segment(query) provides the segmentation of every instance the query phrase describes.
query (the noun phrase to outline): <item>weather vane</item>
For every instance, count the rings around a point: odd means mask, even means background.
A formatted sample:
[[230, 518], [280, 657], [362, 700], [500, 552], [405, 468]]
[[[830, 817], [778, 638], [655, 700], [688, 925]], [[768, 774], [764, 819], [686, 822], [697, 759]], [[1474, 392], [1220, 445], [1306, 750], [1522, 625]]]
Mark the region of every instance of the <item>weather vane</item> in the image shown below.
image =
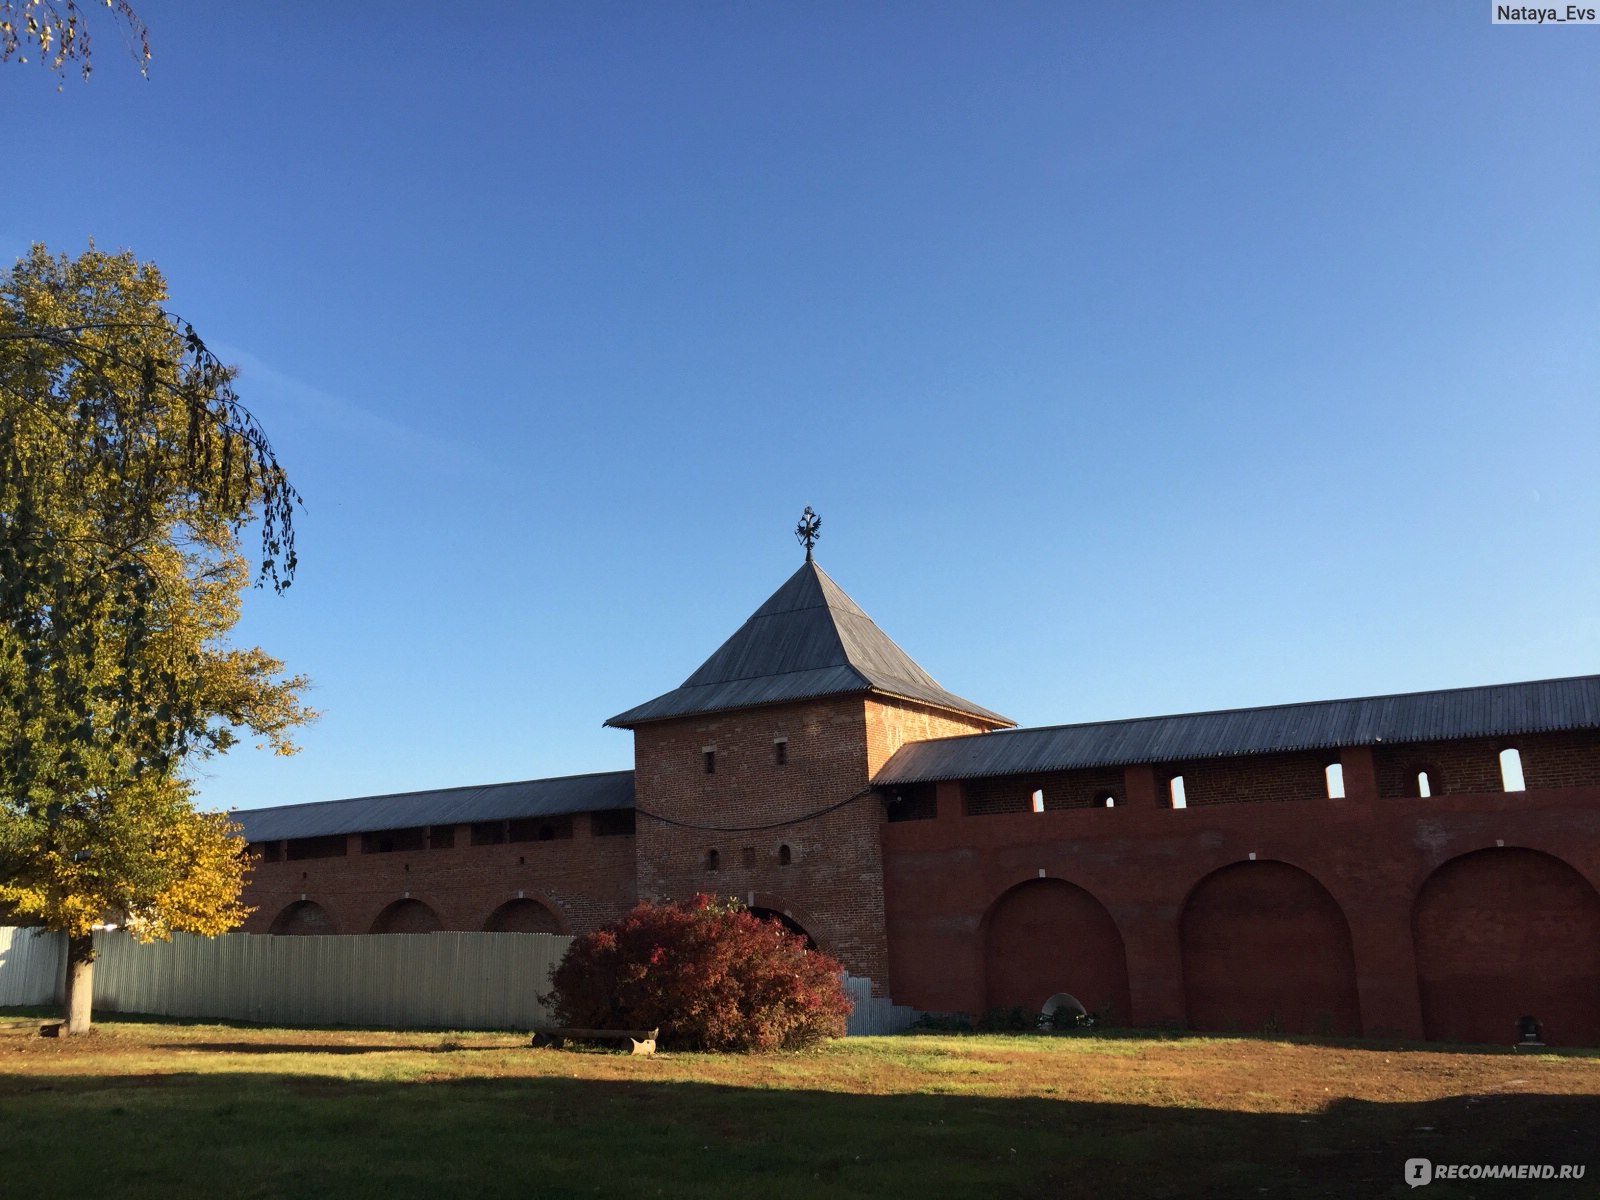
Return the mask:
[[821, 521], [809, 504], [804, 510], [802, 517], [795, 530], [796, 537], [806, 548], [806, 561], [813, 561], [813, 547], [820, 534]]

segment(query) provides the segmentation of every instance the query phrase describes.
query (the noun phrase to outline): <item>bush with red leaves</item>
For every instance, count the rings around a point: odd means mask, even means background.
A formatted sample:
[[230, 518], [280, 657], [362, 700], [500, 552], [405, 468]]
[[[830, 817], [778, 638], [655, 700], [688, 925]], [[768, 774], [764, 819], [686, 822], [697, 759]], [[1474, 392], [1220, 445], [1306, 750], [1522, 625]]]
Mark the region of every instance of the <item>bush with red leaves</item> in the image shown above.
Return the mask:
[[735, 901], [720, 901], [701, 894], [689, 903], [639, 904], [619, 921], [577, 938], [551, 976], [553, 993], [543, 998], [561, 1026], [600, 1029], [660, 1029], [662, 1042], [675, 1049], [749, 1051], [802, 1048], [844, 1034], [852, 1003], [843, 988], [841, 964], [830, 956], [807, 948], [804, 940], [773, 921], [762, 920]]

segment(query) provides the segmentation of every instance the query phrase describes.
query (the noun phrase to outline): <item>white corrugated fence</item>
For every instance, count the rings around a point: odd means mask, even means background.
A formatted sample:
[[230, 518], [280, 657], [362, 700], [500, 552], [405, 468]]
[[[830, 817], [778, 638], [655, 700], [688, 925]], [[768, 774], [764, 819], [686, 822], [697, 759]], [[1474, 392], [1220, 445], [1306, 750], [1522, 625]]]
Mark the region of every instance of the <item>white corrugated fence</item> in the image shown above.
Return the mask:
[[208, 938], [177, 934], [170, 943], [140, 944], [125, 936], [98, 935], [94, 1001], [101, 1010], [298, 1025], [370, 1025], [396, 1028], [527, 1029], [549, 1020], [538, 996], [549, 990], [549, 973], [573, 939], [553, 934], [439, 932], [435, 933], [288, 937], [242, 934]]
[[40, 932], [33, 929], [0, 926], [0, 1006], [42, 1006], [60, 1000], [65, 968], [65, 940], [60, 935]]

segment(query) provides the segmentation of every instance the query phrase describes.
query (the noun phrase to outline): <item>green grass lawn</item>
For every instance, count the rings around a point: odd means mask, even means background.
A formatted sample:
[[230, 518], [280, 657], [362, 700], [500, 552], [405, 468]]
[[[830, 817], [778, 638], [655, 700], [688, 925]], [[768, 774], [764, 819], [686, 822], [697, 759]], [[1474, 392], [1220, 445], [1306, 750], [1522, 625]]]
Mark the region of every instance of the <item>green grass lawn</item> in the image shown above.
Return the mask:
[[[546, 1198], [699, 1197], [1149, 1197], [1594, 1195], [1600, 1188], [1600, 1058], [1202, 1037], [933, 1037], [850, 1039], [813, 1053], [743, 1056], [533, 1050], [516, 1034], [298, 1030], [111, 1019], [88, 1039], [40, 1039], [36, 1016], [0, 1015], [0, 1122], [5, 1150], [4, 1197]], [[1400, 1181], [1403, 1161], [1420, 1156], [1438, 1161], [1587, 1163], [1583, 1184], [1439, 1183], [1412, 1193]]]

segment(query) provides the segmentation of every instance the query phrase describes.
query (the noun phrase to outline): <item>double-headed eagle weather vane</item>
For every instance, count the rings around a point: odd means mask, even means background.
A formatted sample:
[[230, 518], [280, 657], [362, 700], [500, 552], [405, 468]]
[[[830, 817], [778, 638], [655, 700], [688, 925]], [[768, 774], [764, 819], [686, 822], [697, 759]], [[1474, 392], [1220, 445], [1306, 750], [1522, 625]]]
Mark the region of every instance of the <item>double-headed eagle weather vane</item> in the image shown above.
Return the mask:
[[819, 536], [821, 523], [819, 518], [812, 508], [808, 505], [804, 510], [802, 517], [796, 527], [795, 532], [796, 538], [806, 547], [806, 561], [811, 562], [813, 558], [813, 547]]

